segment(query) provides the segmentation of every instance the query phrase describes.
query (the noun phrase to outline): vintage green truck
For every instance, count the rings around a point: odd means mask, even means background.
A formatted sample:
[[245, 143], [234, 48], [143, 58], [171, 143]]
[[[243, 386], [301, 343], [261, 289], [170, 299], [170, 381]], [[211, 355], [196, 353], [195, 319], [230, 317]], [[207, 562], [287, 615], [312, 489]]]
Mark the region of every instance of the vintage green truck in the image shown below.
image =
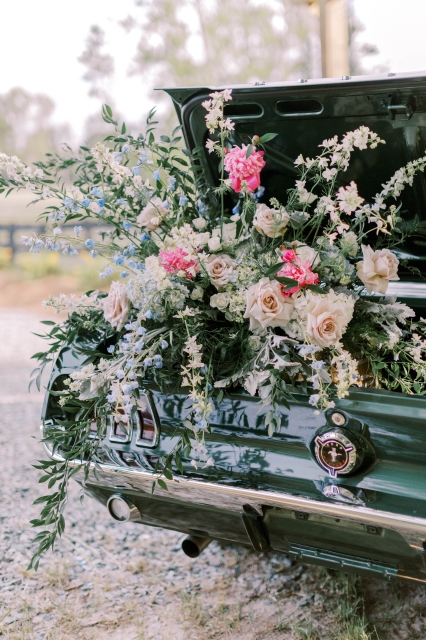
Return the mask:
[[[175, 430], [183, 418], [188, 396], [177, 387], [162, 392], [147, 380], [145, 388], [147, 410], [138, 412], [128, 432], [112, 418], [107, 425], [106, 437], [99, 441], [100, 458], [85, 484], [85, 491], [103, 504], [117, 522], [131, 521], [178, 530], [188, 535], [181, 546], [188, 555], [195, 558], [212, 539], [250, 545], [258, 552], [280, 551], [299, 561], [370, 576], [397, 577], [426, 582], [426, 398], [371, 388], [356, 388], [324, 413], [314, 409], [300, 389], [295, 388], [290, 408], [281, 407], [284, 420], [280, 431], [269, 438], [264, 425], [266, 409], [241, 389], [225, 395], [213, 414], [206, 441], [215, 466], [196, 470], [188, 459], [165, 490], [158, 486], [151, 496], [153, 473], [159, 459], [171, 451], [176, 440]], [[236, 140], [245, 144], [253, 135], [271, 131], [281, 134], [266, 147], [270, 161], [263, 176], [267, 197], [283, 197], [294, 181], [294, 158], [300, 153], [314, 157], [318, 142], [365, 124], [387, 142], [373, 155], [358, 155], [346, 178], [356, 181], [364, 197], [373, 196], [382, 182], [401, 166], [425, 153], [426, 127], [426, 76], [410, 74], [389, 74], [385, 76], [349, 78], [233, 86], [233, 101], [225, 108], [236, 124]], [[413, 307], [419, 315], [426, 306], [426, 281], [419, 275], [413, 276], [408, 265], [414, 265], [426, 276], [426, 241], [419, 234], [406, 240], [398, 254], [407, 264], [399, 282], [391, 284], [387, 292]], [[204, 146], [206, 133], [202, 104], [212, 88], [169, 89], [184, 131], [188, 149]], [[59, 390], [64, 379], [85, 361], [78, 345], [91, 339], [87, 334], [61, 352], [53, 368], [43, 409], [42, 429], [65, 417], [52, 391]], [[403, 195], [402, 215], [407, 222], [426, 221], [426, 182], [422, 174]], [[205, 151], [200, 158], [205, 179], [212, 185], [218, 182], [217, 164]], [[101, 351], [108, 346], [94, 339], [93, 346]], [[53, 453], [45, 442], [48, 453], [60, 460], [60, 450]], [[82, 469], [73, 478], [83, 483]]]

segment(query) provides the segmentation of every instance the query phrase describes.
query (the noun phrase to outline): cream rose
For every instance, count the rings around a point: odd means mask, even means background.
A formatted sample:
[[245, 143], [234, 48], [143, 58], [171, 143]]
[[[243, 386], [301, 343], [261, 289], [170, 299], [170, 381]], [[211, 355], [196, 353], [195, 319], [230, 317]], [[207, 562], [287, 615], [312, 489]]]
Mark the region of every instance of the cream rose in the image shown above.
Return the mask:
[[202, 232], [204, 233], [199, 233], [195, 234], [196, 245], [199, 246], [203, 246], [207, 244], [209, 242], [210, 238], [210, 233], [208, 232]]
[[109, 323], [119, 331], [122, 329], [128, 318], [129, 312], [129, 300], [126, 291], [126, 286], [116, 281], [112, 282], [108, 296], [102, 300], [102, 304], [105, 318]]
[[200, 217], [193, 220], [192, 223], [195, 228], [200, 231], [205, 228], [206, 224], [207, 226], [207, 222], [204, 218]]
[[317, 266], [319, 262], [319, 255], [318, 251], [307, 245], [299, 241], [293, 242], [294, 249], [298, 258], [303, 262], [308, 262], [311, 267]]
[[346, 330], [348, 324], [352, 318], [353, 314], [355, 299], [351, 297], [343, 294], [337, 294], [331, 289], [327, 295], [317, 294], [310, 292], [306, 292], [306, 303], [300, 310], [306, 324], [304, 328], [312, 343], [324, 347], [330, 347], [335, 345], [342, 337]]
[[222, 310], [226, 309], [229, 303], [229, 295], [226, 293], [217, 293], [219, 294], [214, 294], [210, 299], [210, 306], [217, 309]]
[[208, 257], [204, 264], [212, 284], [218, 289], [224, 286], [229, 282], [233, 275], [236, 264], [234, 260], [229, 256], [225, 254], [213, 255]]
[[162, 218], [167, 216], [168, 212], [164, 205], [162, 200], [158, 197], [154, 197], [146, 206], [141, 212], [137, 218], [137, 221], [140, 226], [145, 227], [149, 230], [153, 231], [161, 224]]
[[267, 278], [262, 278], [257, 284], [253, 285], [247, 290], [246, 299], [246, 310], [243, 318], [250, 318], [250, 329], [253, 330], [269, 326], [274, 327], [284, 327], [288, 322], [291, 316], [294, 304], [292, 298], [285, 298], [281, 291], [280, 284], [276, 281], [271, 281]]
[[223, 244], [229, 244], [233, 242], [236, 238], [236, 233], [237, 229], [236, 222], [230, 222], [232, 223], [223, 224], [222, 231], [220, 227], [216, 227], [212, 232], [212, 237], [222, 237]]
[[253, 225], [258, 232], [271, 238], [284, 235], [289, 221], [289, 216], [285, 210], [279, 210], [267, 207], [264, 203], [257, 206], [256, 211], [253, 221]]
[[221, 247], [221, 242], [219, 237], [217, 236], [213, 237], [208, 240], [208, 246], [210, 251], [216, 251], [220, 249]]
[[191, 299], [195, 301], [200, 300], [202, 300], [204, 295], [204, 290], [198, 285], [196, 285], [190, 295]]
[[381, 294], [385, 294], [390, 280], [399, 280], [397, 274], [399, 262], [396, 256], [388, 249], [383, 249], [374, 251], [371, 247], [362, 245], [363, 256], [363, 260], [357, 263], [356, 267], [357, 271], [357, 275], [365, 285], [368, 293], [376, 292]]

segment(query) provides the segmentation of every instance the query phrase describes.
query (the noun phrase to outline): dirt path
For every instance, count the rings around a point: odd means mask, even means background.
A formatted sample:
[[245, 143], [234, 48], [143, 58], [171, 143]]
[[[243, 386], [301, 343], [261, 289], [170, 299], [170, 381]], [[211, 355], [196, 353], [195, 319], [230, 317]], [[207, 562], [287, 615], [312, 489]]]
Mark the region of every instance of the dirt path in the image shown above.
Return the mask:
[[40, 340], [29, 332], [40, 330], [36, 314], [0, 307], [0, 450], [2, 455], [0, 469], [0, 636], [12, 640], [196, 640], [277, 640], [304, 639], [365, 640], [424, 639], [426, 635], [426, 587], [409, 583], [388, 584], [373, 580], [363, 580], [291, 563], [285, 556], [277, 554], [258, 555], [246, 549], [212, 543], [198, 560], [189, 560], [180, 550], [182, 534], [131, 523], [119, 525], [112, 521], [104, 508], [87, 497], [81, 505], [77, 485], [73, 484], [67, 511], [67, 530], [54, 553], [42, 560], [38, 573], [26, 571], [32, 548], [28, 521], [38, 514], [32, 500], [42, 493], [43, 485], [37, 484], [39, 473], [30, 466], [42, 453], [37, 441], [41, 396], [26, 392], [31, 364], [28, 357], [40, 347]]

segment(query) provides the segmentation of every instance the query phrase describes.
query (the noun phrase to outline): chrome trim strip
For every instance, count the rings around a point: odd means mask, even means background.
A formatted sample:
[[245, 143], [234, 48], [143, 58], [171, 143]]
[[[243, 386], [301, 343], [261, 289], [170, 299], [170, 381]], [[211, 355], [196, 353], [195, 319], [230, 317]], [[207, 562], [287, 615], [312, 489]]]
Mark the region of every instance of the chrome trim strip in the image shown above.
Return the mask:
[[390, 281], [386, 292], [386, 296], [394, 296], [407, 298], [420, 299], [426, 299], [426, 283], [420, 282], [394, 282]]
[[[167, 481], [168, 492], [156, 486], [154, 496], [207, 506], [240, 513], [244, 504], [253, 504], [305, 512], [318, 515], [355, 521], [359, 523], [394, 530], [401, 534], [409, 545], [418, 549], [426, 538], [426, 519], [383, 511], [377, 511], [367, 507], [336, 502], [325, 502], [291, 494], [231, 486], [187, 478], [176, 477], [171, 481]], [[119, 490], [124, 488], [137, 491], [152, 497], [152, 483], [156, 475], [147, 471], [122, 466], [118, 467], [101, 463], [96, 463], [96, 477], [93, 472], [94, 464], [90, 463], [91, 470], [88, 483], [93, 486], [98, 486]], [[73, 468], [82, 462], [76, 460], [69, 463]], [[52, 459], [63, 461], [61, 455], [55, 454]], [[82, 470], [73, 477], [83, 476]], [[46, 452], [52, 457], [47, 446]]]

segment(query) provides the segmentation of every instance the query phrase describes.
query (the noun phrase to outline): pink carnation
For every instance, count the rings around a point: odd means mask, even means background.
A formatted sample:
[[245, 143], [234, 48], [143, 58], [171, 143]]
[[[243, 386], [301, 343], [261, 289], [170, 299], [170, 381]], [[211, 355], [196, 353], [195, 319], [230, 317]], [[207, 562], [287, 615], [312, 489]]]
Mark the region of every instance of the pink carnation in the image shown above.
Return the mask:
[[[282, 286], [282, 292], [285, 297], [288, 297], [295, 293], [305, 286], [318, 284], [319, 280], [318, 274], [313, 272], [309, 261], [302, 262], [297, 256], [291, 260], [292, 256], [289, 255], [295, 252], [289, 250], [284, 252], [283, 259], [286, 262], [283, 268], [276, 274], [279, 276], [283, 276], [297, 281], [298, 285], [288, 290], [284, 290], [284, 286]], [[287, 261], [288, 260], [289, 256], [291, 261]]]
[[232, 188], [238, 193], [241, 191], [243, 179], [247, 184], [247, 191], [252, 192], [260, 186], [260, 172], [266, 163], [263, 158], [264, 152], [253, 150], [250, 156], [246, 158], [247, 149], [247, 145], [243, 144], [241, 148], [235, 146], [226, 155], [224, 161], [224, 168], [227, 171], [232, 182]]
[[174, 249], [160, 250], [159, 255], [160, 263], [167, 272], [174, 273], [181, 271], [185, 272], [186, 277], [191, 278], [195, 276], [198, 271], [198, 260], [189, 256], [189, 255], [186, 251], [179, 247], [175, 247]]

